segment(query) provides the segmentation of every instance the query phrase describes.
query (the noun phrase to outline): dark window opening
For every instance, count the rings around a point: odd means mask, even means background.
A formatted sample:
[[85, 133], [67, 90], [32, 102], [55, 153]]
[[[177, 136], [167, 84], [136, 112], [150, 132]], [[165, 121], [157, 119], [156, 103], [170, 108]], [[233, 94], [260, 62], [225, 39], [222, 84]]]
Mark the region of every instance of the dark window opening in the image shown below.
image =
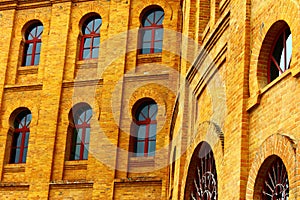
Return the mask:
[[290, 29], [287, 27], [281, 31], [278, 37], [273, 46], [273, 50], [270, 56], [269, 61], [269, 66], [268, 81], [271, 82], [279, 76], [288, 69], [290, 68], [290, 65], [292, 53], [292, 37]]

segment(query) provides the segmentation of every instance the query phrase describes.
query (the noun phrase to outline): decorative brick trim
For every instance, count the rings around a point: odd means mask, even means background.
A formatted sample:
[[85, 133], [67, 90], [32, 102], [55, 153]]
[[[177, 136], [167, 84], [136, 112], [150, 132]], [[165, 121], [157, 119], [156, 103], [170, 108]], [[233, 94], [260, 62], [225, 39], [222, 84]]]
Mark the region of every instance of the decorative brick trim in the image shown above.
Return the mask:
[[49, 184], [51, 189], [71, 189], [88, 188], [93, 188], [93, 184], [95, 184], [91, 181], [87, 181], [83, 180], [73, 181], [63, 180], [65, 181], [54, 181], [50, 183]]
[[14, 173], [25, 172], [25, 168], [26, 164], [24, 163], [19, 163], [17, 164], [6, 164], [4, 167], [4, 173]]
[[22, 66], [24, 67], [19, 67], [18, 70], [18, 74], [21, 75], [33, 74], [37, 74], [38, 72], [38, 66]]
[[27, 84], [29, 85], [6, 85], [4, 88], [5, 91], [8, 92], [16, 92], [29, 91], [38, 90], [42, 90], [43, 85], [41, 84], [35, 84], [31, 85]]
[[103, 79], [96, 79], [92, 80], [79, 81], [63, 82], [63, 88], [76, 87], [94, 86], [97, 85], [103, 85]]
[[67, 170], [87, 170], [87, 160], [81, 160], [77, 161], [65, 161], [64, 169]]
[[3, 182], [1, 183], [0, 184], [0, 190], [4, 189], [6, 190], [8, 188], [12, 188], [10, 189], [14, 191], [19, 190], [28, 190], [30, 185], [28, 183], [24, 183], [8, 182]]

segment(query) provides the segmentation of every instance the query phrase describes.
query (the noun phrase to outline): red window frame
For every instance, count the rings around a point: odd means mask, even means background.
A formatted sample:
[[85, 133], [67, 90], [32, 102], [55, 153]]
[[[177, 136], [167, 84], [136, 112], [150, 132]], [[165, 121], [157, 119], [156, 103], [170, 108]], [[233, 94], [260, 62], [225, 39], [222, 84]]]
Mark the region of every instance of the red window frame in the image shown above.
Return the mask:
[[28, 111], [22, 111], [16, 118], [14, 122], [14, 127], [15, 127], [12, 140], [11, 150], [10, 159], [10, 163], [24, 163], [26, 162], [28, 146], [30, 131], [29, 127], [30, 125], [31, 119], [32, 117], [30, 112]]
[[[289, 37], [290, 35], [291, 37], [291, 32], [288, 26], [283, 27], [275, 39], [275, 41], [272, 46], [272, 51], [270, 52], [268, 64], [268, 75], [267, 73], [268, 79], [268, 83], [272, 82], [275, 79], [283, 73], [290, 67], [291, 58], [292, 57], [288, 58], [287, 51], [287, 41]], [[280, 55], [277, 53], [283, 54], [283, 66], [279, 63], [282, 61], [280, 60], [282, 55]], [[274, 54], [276, 55], [274, 58]], [[293, 46], [289, 47], [292, 48], [292, 47]]]
[[[79, 109], [76, 113], [74, 121], [74, 125], [72, 139], [72, 145], [71, 149], [70, 160], [87, 160], [88, 156], [89, 142], [90, 135], [90, 131], [91, 125], [90, 127], [90, 122], [92, 115], [92, 110], [89, 108], [84, 107], [86, 108]], [[82, 131], [80, 133], [79, 129], [80, 130]], [[78, 147], [80, 148], [78, 150], [77, 146]]]
[[[145, 14], [142, 19], [142, 26], [140, 30], [140, 54], [147, 54], [158, 53], [162, 52], [163, 32], [163, 25], [164, 13], [162, 9], [152, 9]], [[151, 39], [146, 41], [144, 37], [147, 31], [151, 31], [150, 35]], [[148, 51], [149, 48], [145, 48], [144, 45], [148, 43], [149, 45], [150, 43], [150, 50]], [[154, 47], [156, 43], [162, 43], [158, 47]], [[158, 12], [162, 12], [162, 15], [158, 15]], [[160, 29], [162, 31], [161, 35], [157, 35], [161, 33], [159, 33]], [[156, 39], [156, 37], [162, 38], [160, 39]]]
[[29, 27], [27, 31], [26, 31], [24, 48], [23, 61], [23, 66], [31, 66], [38, 65], [40, 60], [41, 44], [42, 44], [41, 37], [41, 36], [43, 32], [43, 25], [40, 23], [36, 24], [35, 24]]
[[[85, 21], [85, 23], [83, 23], [82, 30], [82, 35], [80, 47], [80, 55], [79, 60], [97, 59], [98, 57], [100, 45], [100, 28], [102, 24], [102, 20], [100, 16], [93, 16]], [[97, 24], [97, 22], [99, 19], [101, 23]], [[89, 45], [87, 41], [91, 41], [89, 43]], [[85, 53], [88, 52], [86, 56]], [[87, 45], [84, 44], [87, 43]]]
[[[157, 104], [153, 103], [148, 103], [143, 105], [142, 105], [137, 113], [136, 118], [137, 119], [136, 123], [138, 127], [137, 134], [136, 132], [136, 137], [134, 137], [134, 150], [135, 156], [142, 156], [146, 157], [155, 155], [155, 151], [152, 152], [150, 148], [150, 142], [155, 143], [155, 147], [156, 145], [156, 127], [155, 129], [155, 133], [151, 133], [151, 135], [150, 136], [150, 131], [151, 125], [156, 125], [157, 123], [156, 116], [158, 111]], [[144, 144], [144, 147], [142, 151], [138, 148], [139, 144]], [[151, 106], [154, 106], [154, 112], [151, 113], [150, 108], [151, 110]], [[141, 128], [141, 125], [145, 127], [144, 131], [140, 132]], [[146, 113], [143, 113], [143, 111], [146, 107]]]

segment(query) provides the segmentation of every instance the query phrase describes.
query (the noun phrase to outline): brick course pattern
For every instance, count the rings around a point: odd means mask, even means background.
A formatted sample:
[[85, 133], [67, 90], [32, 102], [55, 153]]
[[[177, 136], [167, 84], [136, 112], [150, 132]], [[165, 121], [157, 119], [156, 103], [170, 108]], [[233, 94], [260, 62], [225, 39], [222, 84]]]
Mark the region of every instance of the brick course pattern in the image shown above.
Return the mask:
[[[300, 1], [296, 0], [194, 0], [66, 0], [62, 1], [48, 0], [30, 1], [20, 0], [14, 1], [0, 0], [0, 113], [0, 199], [97, 199], [132, 200], [139, 199], [184, 200], [189, 194], [186, 188], [192, 188], [189, 174], [195, 166], [194, 152], [205, 142], [210, 146], [213, 152], [218, 180], [218, 199], [226, 200], [239, 199], [261, 199], [261, 186], [270, 163], [268, 159], [275, 155], [281, 159], [287, 171], [289, 180], [289, 199], [300, 199], [298, 187], [300, 186], [298, 161], [300, 161], [299, 143], [300, 103], [299, 79], [300, 71], [298, 64], [300, 44], [299, 24]], [[152, 99], [158, 104], [155, 156], [143, 157], [133, 157], [132, 152], [133, 146], [131, 137], [135, 121], [136, 103], [144, 99]], [[72, 109], [81, 103], [89, 104], [93, 111], [91, 122], [88, 160], [70, 160], [70, 148], [72, 137]], [[164, 10], [162, 53], [140, 54], [138, 50], [142, 16], [147, 10], [159, 6]], [[290, 68], [269, 84], [267, 79], [268, 61], [273, 42], [283, 25], [288, 25], [292, 35], [292, 55]], [[10, 149], [16, 112], [25, 108], [30, 109], [32, 116], [26, 163], [10, 163]], [[100, 32], [100, 49], [98, 59], [79, 60], [82, 24], [87, 17], [95, 13], [100, 14], [102, 21]], [[22, 66], [25, 30], [37, 20], [43, 24], [42, 44], [39, 66]]]

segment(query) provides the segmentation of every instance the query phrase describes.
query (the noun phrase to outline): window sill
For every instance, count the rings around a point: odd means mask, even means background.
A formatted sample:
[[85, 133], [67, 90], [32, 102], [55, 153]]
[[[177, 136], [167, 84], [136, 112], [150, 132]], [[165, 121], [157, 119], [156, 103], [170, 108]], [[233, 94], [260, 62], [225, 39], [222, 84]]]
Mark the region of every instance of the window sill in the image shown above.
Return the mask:
[[18, 67], [18, 74], [21, 75], [33, 74], [37, 74], [38, 72], [38, 66], [34, 65], [36, 66], [24, 66]]
[[252, 96], [248, 98], [247, 109], [247, 111], [249, 111], [253, 108], [260, 104], [260, 100], [262, 96], [263, 95], [269, 90], [281, 81], [286, 77], [292, 73], [291, 69], [287, 70], [282, 74], [279, 76], [274, 80], [268, 84], [263, 88], [262, 89], [257, 91], [257, 94]]
[[87, 162], [89, 161], [85, 160], [74, 160], [70, 161], [65, 161], [64, 166], [65, 169], [68, 170], [86, 170], [87, 168]]
[[150, 54], [138, 54], [137, 58], [138, 60], [138, 62], [136, 63], [141, 64], [146, 63], [161, 62], [162, 60], [162, 53], [152, 53]]
[[153, 156], [151, 157], [130, 157], [129, 159], [129, 163], [130, 167], [146, 167], [153, 166], [154, 168], [155, 162], [155, 157]]
[[87, 59], [85, 60], [78, 60], [76, 63], [76, 68], [97, 68], [98, 60], [99, 59]]
[[25, 172], [25, 169], [26, 163], [15, 163], [17, 164], [13, 163], [15, 164], [8, 164], [4, 165], [4, 173], [14, 173]]

